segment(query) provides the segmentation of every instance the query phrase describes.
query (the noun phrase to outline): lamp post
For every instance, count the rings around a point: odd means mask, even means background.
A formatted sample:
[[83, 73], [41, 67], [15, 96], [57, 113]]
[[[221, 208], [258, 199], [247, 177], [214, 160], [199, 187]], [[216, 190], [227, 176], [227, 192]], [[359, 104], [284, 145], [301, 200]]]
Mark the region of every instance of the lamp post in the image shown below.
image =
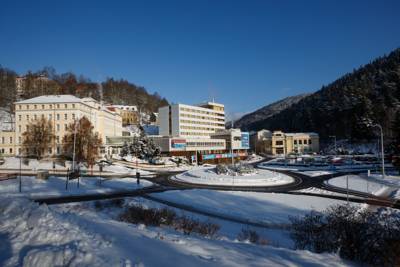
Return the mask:
[[335, 139], [334, 140], [334, 144], [335, 156], [337, 153], [337, 149], [336, 136], [334, 135], [328, 137]]
[[369, 124], [367, 125], [371, 127], [375, 127], [379, 128], [381, 137], [380, 139], [381, 147], [381, 153], [382, 169], [382, 174], [383, 180], [385, 177], [385, 173], [384, 156], [384, 151], [383, 134], [383, 129], [381, 125], [376, 123], [377, 124]]

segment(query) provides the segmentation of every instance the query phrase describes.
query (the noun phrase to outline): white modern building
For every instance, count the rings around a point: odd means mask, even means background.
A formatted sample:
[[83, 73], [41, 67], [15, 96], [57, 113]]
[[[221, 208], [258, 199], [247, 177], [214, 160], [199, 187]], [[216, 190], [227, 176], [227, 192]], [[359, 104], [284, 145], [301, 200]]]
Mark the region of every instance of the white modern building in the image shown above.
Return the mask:
[[[175, 156], [184, 156], [190, 159], [194, 162], [207, 161], [219, 162], [232, 157], [232, 152], [234, 153], [233, 157], [245, 157], [247, 154], [248, 144], [242, 147], [242, 133], [239, 129], [233, 130], [225, 130], [225, 113], [223, 104], [212, 102], [207, 102], [195, 106], [182, 104], [175, 104], [168, 106], [159, 108], [159, 136], [152, 136], [153, 140], [160, 146], [163, 153]], [[244, 133], [246, 141], [248, 143], [248, 134]], [[231, 144], [233, 144], [233, 150], [231, 150]]]

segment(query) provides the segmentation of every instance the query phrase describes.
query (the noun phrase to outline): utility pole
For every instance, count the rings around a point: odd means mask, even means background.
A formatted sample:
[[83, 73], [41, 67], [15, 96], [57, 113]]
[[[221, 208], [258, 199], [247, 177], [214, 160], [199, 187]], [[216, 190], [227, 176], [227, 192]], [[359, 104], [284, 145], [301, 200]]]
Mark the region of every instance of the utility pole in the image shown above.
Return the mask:
[[21, 163], [22, 159], [20, 154], [20, 158], [19, 171], [19, 191], [21, 194], [22, 190], [22, 182], [21, 167], [22, 169]]
[[334, 146], [335, 156], [337, 153], [337, 149], [336, 136], [334, 135], [329, 137], [334, 138]]

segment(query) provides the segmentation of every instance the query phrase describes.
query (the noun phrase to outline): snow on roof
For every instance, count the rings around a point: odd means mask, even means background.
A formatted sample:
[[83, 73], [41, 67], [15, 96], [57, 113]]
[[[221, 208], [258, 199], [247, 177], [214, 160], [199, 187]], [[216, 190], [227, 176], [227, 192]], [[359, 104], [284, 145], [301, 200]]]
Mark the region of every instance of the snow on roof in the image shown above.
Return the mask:
[[286, 136], [295, 136], [310, 135], [314, 135], [318, 136], [318, 133], [312, 132], [304, 132], [302, 133], [285, 133]]
[[72, 95], [42, 95], [44, 96], [40, 96], [16, 102], [16, 104], [41, 103], [39, 104], [46, 103], [78, 103], [82, 101], [83, 100], [79, 98]]

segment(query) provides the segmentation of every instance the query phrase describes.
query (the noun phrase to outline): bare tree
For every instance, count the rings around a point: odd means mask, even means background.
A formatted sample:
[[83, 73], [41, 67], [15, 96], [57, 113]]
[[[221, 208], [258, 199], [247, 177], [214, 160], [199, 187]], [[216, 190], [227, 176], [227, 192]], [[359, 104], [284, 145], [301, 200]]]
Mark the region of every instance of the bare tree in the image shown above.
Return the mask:
[[[72, 158], [73, 153], [73, 149], [74, 139], [75, 137], [75, 160], [79, 162], [87, 162], [88, 166], [92, 167], [94, 164], [97, 157], [98, 159], [100, 146], [102, 145], [102, 141], [97, 132], [94, 132], [94, 128], [90, 121], [86, 117], [82, 117], [80, 120], [70, 124], [67, 129], [67, 134], [63, 138], [63, 150], [65, 155]], [[75, 127], [76, 129], [76, 135], [75, 132]]]
[[40, 159], [45, 154], [46, 150], [51, 149], [51, 145], [53, 138], [54, 140], [54, 135], [52, 129], [52, 125], [50, 121], [42, 117], [42, 118], [37, 121], [31, 122], [27, 125], [27, 130], [23, 134], [23, 142], [22, 146], [25, 154], [29, 156], [34, 156]]

